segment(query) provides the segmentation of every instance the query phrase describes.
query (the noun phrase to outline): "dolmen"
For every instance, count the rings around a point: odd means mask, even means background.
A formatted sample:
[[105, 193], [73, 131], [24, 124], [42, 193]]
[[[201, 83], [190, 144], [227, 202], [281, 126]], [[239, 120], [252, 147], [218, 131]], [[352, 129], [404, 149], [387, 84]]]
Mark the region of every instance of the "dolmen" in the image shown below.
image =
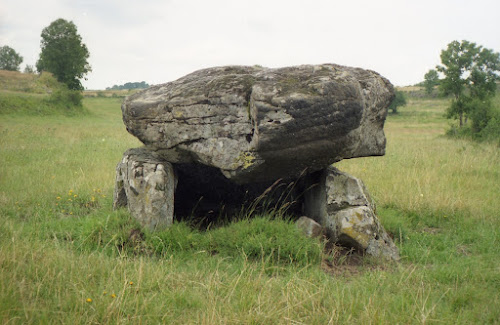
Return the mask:
[[[116, 169], [116, 182], [114, 196], [114, 208], [127, 207], [132, 215], [145, 227], [153, 231], [167, 228], [176, 219], [200, 214], [212, 218], [220, 217], [224, 212], [233, 213], [269, 194], [270, 198], [292, 197], [293, 207], [290, 211], [298, 216], [305, 216], [321, 226], [330, 240], [356, 249], [363, 253], [395, 260], [400, 259], [397, 248], [378, 220], [374, 203], [362, 181], [338, 170], [331, 165], [343, 159], [384, 155], [386, 142], [383, 129], [388, 107], [394, 96], [394, 88], [389, 81], [373, 71], [331, 64], [297, 66], [273, 69], [256, 66], [226, 66], [199, 70], [174, 81], [154, 86], [127, 97], [122, 105], [123, 120], [128, 132], [138, 138], [145, 146], [127, 150]], [[279, 180], [295, 185], [281, 187], [282, 192], [289, 190], [293, 195], [279, 194]], [[269, 191], [273, 186], [278, 191]]]

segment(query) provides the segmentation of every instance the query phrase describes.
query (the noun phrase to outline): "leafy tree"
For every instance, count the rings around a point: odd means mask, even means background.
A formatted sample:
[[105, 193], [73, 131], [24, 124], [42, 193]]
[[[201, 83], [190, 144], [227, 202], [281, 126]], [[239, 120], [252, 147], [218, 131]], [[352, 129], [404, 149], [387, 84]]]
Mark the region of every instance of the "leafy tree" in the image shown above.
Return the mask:
[[393, 100], [389, 106], [388, 109], [392, 110], [393, 115], [394, 114], [397, 114], [397, 108], [401, 106], [405, 106], [407, 103], [405, 94], [401, 91], [397, 90], [395, 92], [395, 96]]
[[24, 71], [24, 73], [29, 74], [35, 74], [36, 70], [35, 70], [34, 66], [30, 65], [26, 65]]
[[62, 19], [58, 19], [42, 30], [41, 37], [41, 51], [39, 59], [36, 65], [38, 72], [49, 71], [61, 82], [65, 83], [70, 90], [84, 90], [80, 81], [87, 73], [91, 71], [91, 67], [88, 62], [89, 52], [81, 37], [77, 32], [77, 28], [73, 22]]
[[453, 96], [452, 103], [448, 110], [448, 118], [455, 118], [459, 120], [459, 126], [462, 127], [466, 124], [469, 117], [473, 120], [473, 131], [479, 131], [483, 125], [487, 124], [490, 117], [489, 111], [491, 111], [491, 98], [494, 97], [496, 90], [496, 82], [499, 78], [498, 73], [500, 70], [500, 55], [490, 50], [477, 45], [475, 43], [463, 40], [462, 42], [454, 41], [448, 44], [447, 48], [441, 52], [441, 61], [442, 65], [437, 66], [437, 70], [444, 74], [444, 79], [440, 82], [440, 87], [444, 94]]
[[5, 46], [0, 47], [0, 70], [2, 70], [19, 71], [19, 67], [23, 60], [23, 57], [18, 54], [15, 50], [10, 47], [5, 45]]
[[431, 95], [434, 88], [436, 86], [439, 84], [439, 76], [437, 71], [433, 69], [430, 69], [424, 76], [424, 84], [423, 82], [427, 95]]

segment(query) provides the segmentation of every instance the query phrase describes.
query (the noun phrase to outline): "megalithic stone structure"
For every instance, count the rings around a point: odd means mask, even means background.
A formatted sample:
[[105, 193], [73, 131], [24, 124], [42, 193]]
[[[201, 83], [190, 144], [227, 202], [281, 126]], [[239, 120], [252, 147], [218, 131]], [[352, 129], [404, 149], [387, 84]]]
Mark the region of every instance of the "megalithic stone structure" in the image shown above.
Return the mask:
[[[177, 204], [185, 199], [176, 197], [176, 186], [180, 186], [177, 194], [184, 196], [197, 195], [223, 201], [227, 198], [248, 198], [278, 179], [294, 180], [305, 189], [315, 180], [319, 185], [304, 197], [302, 210], [326, 228], [331, 237], [375, 256], [385, 249], [374, 249], [381, 245], [393, 252], [395, 247], [376, 217], [374, 208], [365, 192], [355, 200], [349, 191], [361, 183], [328, 166], [343, 159], [384, 155], [386, 142], [383, 129], [387, 108], [394, 96], [394, 89], [390, 82], [373, 71], [330, 64], [269, 69], [260, 67], [232, 66], [211, 68], [197, 71], [175, 81], [151, 87], [128, 97], [122, 105], [123, 120], [128, 131], [144, 143], [145, 147], [129, 150], [117, 167], [117, 179], [114, 207], [126, 206], [143, 225], [153, 230], [166, 227], [172, 223]], [[208, 213], [221, 202], [206, 204]], [[388, 254], [390, 258], [396, 259], [397, 252]], [[193, 202], [198, 199], [194, 197], [183, 201]], [[233, 204], [226, 199], [224, 206]]]

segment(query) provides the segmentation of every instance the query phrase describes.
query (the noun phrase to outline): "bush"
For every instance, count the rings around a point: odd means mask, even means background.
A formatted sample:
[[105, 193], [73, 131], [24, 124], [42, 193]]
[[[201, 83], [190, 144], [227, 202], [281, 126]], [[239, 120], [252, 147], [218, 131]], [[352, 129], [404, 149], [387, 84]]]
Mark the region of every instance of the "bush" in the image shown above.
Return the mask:
[[66, 88], [60, 88], [52, 93], [49, 98], [49, 102], [57, 106], [62, 107], [69, 110], [76, 107], [81, 109], [83, 97], [80, 91], [74, 90], [70, 90]]
[[472, 99], [469, 105], [470, 109], [470, 116], [472, 132], [478, 134], [485, 128], [492, 116], [492, 110], [491, 101], [488, 100]]
[[401, 106], [405, 106], [407, 103], [405, 94], [401, 91], [397, 90], [395, 92], [395, 96], [393, 100], [389, 106], [388, 108], [390, 111], [391, 109], [393, 114], [397, 114], [397, 108]]
[[465, 123], [464, 126], [460, 127], [453, 125], [451, 127], [446, 133], [448, 136], [460, 138], [467, 138], [479, 141], [486, 141], [497, 142], [500, 147], [500, 109], [496, 106], [497, 104], [489, 100], [481, 100], [475, 99], [467, 103], [469, 113], [468, 115], [470, 123]]
[[46, 72], [44, 71], [37, 77], [34, 83], [35, 92], [42, 93], [46, 93], [49, 91], [54, 91], [62, 86], [57, 80], [50, 72]]
[[487, 141], [492, 141], [497, 142], [497, 143], [500, 148], [500, 113], [496, 112], [496, 114], [490, 118], [485, 127], [481, 130], [479, 134], [481, 138]]

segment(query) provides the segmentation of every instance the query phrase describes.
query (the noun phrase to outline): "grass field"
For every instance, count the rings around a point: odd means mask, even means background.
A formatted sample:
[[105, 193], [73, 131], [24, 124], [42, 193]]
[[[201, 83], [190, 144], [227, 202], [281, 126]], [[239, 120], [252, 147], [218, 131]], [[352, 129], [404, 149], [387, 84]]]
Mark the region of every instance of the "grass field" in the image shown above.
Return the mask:
[[[448, 103], [443, 99], [411, 99], [398, 115], [388, 117], [386, 124], [387, 149], [386, 156], [348, 160], [338, 164], [338, 168], [363, 179], [377, 203], [380, 220], [394, 236], [403, 260], [393, 265], [368, 259], [355, 266], [343, 257], [322, 254], [321, 244], [308, 239], [298, 240], [295, 227], [285, 221], [262, 218], [241, 221], [213, 231], [199, 232], [181, 223], [160, 234], [147, 234], [138, 241], [128, 235], [137, 226], [126, 211], [111, 211], [115, 166], [126, 149], [139, 145], [138, 141], [126, 132], [121, 119], [120, 98], [84, 98], [87, 114], [76, 116], [51, 115], [37, 116], [8, 112], [0, 116], [0, 321], [5, 324], [78, 323], [158, 324], [500, 324], [500, 155], [498, 146], [444, 137], [449, 122], [442, 116]], [[218, 246], [217, 255], [210, 252], [215, 242]]]

